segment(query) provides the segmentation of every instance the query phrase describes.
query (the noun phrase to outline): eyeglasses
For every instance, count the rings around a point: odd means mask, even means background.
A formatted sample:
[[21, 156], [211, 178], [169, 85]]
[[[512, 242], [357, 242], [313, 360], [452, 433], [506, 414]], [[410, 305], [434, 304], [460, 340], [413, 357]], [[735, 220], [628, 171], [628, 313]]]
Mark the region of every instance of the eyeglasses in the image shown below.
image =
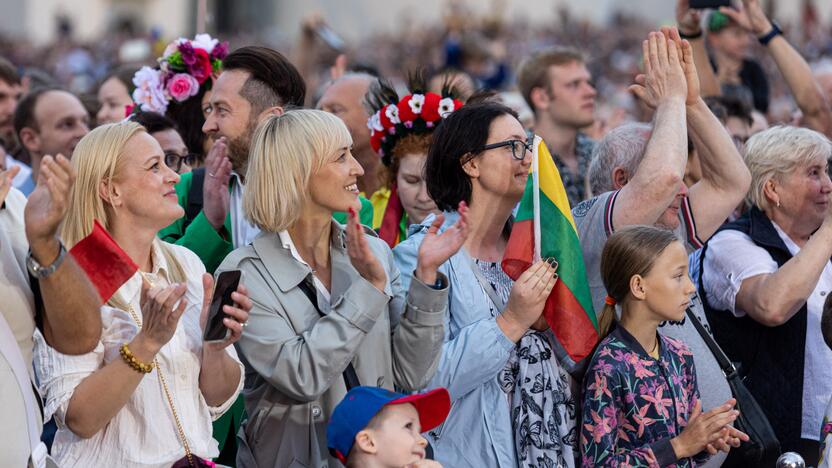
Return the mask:
[[516, 160], [522, 161], [525, 157], [527, 152], [532, 151], [532, 143], [519, 140], [509, 140], [501, 142], [495, 143], [483, 146], [478, 152], [482, 152], [487, 150], [510, 146], [512, 151], [512, 157]]
[[176, 172], [179, 172], [181, 168], [183, 162], [190, 167], [194, 166], [198, 159], [197, 154], [190, 154], [180, 155], [176, 153], [170, 152], [164, 154], [165, 158], [165, 164]]

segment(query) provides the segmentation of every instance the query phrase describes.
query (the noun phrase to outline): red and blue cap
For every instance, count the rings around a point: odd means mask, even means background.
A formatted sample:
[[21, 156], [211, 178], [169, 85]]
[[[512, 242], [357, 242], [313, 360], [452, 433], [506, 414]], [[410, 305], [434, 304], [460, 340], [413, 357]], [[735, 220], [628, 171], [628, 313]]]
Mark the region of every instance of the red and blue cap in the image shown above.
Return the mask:
[[445, 388], [439, 388], [422, 394], [404, 395], [381, 388], [364, 386], [359, 386], [350, 390], [343, 399], [335, 408], [327, 428], [327, 443], [331, 453], [345, 464], [358, 432], [366, 428], [371, 419], [386, 406], [402, 404], [412, 404], [418, 412], [422, 432], [428, 431], [436, 427], [444, 421], [450, 410], [451, 405], [449, 393]]

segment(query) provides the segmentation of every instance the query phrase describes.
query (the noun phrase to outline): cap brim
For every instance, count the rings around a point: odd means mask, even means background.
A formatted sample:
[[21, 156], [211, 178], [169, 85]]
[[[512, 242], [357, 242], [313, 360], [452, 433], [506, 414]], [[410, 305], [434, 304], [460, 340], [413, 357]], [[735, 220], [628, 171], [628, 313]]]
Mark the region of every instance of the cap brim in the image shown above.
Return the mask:
[[419, 415], [421, 428], [422, 433], [428, 431], [440, 425], [446, 418], [450, 410], [451, 404], [449, 393], [445, 388], [438, 388], [431, 391], [419, 394], [409, 395], [389, 402], [384, 406], [409, 403], [415, 407]]

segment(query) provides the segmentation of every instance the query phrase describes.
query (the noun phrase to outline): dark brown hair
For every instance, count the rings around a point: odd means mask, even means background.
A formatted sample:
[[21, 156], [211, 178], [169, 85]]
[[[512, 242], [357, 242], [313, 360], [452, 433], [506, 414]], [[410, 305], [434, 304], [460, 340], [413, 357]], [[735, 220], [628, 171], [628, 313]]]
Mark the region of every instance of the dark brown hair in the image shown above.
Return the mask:
[[248, 72], [250, 76], [239, 93], [252, 105], [252, 111], [255, 116], [267, 108], [277, 106], [302, 107], [305, 99], [306, 87], [304, 80], [296, 68], [286, 57], [276, 50], [265, 47], [255, 46], [238, 48], [223, 59], [223, 71], [240, 70]]
[[[677, 237], [670, 231], [650, 226], [630, 226], [617, 231], [610, 236], [603, 249], [601, 260], [601, 274], [603, 283], [608, 295], [617, 303], [622, 303], [630, 293], [630, 280], [634, 275], [646, 276], [652, 269], [656, 260], [669, 245], [678, 241]], [[607, 334], [615, 316], [615, 306], [606, 303], [599, 317], [599, 326], [602, 337]]]
[[3, 57], [0, 57], [0, 81], [5, 82], [10, 85], [17, 85], [21, 84], [21, 79], [19, 74], [16, 68], [10, 61]]

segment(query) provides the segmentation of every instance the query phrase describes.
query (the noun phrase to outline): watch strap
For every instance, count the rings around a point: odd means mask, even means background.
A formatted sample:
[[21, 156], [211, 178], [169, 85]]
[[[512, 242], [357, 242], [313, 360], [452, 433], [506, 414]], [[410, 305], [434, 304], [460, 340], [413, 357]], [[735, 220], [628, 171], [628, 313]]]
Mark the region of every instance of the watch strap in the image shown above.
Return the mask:
[[45, 267], [38, 263], [33, 256], [31, 250], [29, 250], [26, 260], [27, 268], [32, 275], [38, 279], [42, 279], [46, 278], [55, 272], [60, 265], [62, 264], [67, 253], [66, 249], [63, 243], [59, 240], [59, 250], [58, 255], [51, 265]]

